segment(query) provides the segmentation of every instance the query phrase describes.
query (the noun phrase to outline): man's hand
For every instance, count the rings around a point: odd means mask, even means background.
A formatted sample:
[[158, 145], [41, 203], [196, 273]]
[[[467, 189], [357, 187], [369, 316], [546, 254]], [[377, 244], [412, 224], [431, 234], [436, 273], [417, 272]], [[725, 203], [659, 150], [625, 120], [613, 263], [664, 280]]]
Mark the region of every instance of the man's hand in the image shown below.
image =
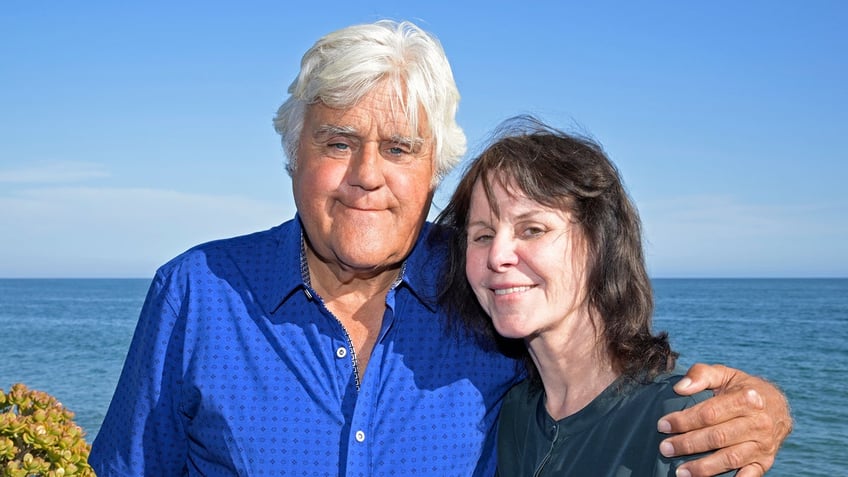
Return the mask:
[[772, 467], [777, 450], [792, 430], [792, 420], [786, 398], [774, 385], [738, 370], [719, 365], [695, 364], [674, 388], [680, 395], [690, 395], [705, 389], [713, 389], [715, 396], [688, 409], [666, 415], [658, 423], [659, 432], [680, 434], [664, 440], [660, 446], [661, 453], [667, 457], [692, 454], [715, 450], [714, 454], [683, 464], [677, 471], [678, 477], [713, 475], [739, 468], [738, 477], [759, 477]]

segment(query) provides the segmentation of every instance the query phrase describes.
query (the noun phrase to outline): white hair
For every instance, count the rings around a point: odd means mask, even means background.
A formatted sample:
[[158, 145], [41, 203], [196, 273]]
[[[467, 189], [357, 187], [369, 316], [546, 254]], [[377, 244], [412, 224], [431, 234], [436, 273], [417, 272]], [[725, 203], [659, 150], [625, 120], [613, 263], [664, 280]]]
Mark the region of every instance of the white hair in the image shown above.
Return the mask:
[[279, 108], [274, 119], [275, 130], [282, 136], [282, 143], [288, 159], [286, 168], [290, 175], [297, 169], [297, 153], [307, 105], [318, 103], [337, 109], [349, 108], [385, 80], [390, 82], [413, 131], [418, 131], [419, 107], [424, 110], [434, 141], [435, 150], [434, 187], [458, 163], [466, 148], [466, 138], [455, 118], [460, 96], [454, 80], [450, 65], [440, 44], [435, 37], [408, 21], [400, 22], [382, 20], [375, 23], [351, 26], [331, 33], [318, 40], [302, 57], [300, 72], [288, 89], [289, 97]]

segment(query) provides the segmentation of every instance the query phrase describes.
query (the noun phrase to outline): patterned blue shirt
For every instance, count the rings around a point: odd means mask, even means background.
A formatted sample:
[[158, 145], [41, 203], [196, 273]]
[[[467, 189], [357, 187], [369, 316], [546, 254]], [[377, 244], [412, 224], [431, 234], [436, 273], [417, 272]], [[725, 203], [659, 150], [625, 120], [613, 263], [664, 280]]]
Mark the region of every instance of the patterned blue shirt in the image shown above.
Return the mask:
[[348, 335], [302, 275], [301, 224], [297, 218], [264, 232], [205, 244], [187, 251], [158, 270], [148, 293], [113, 400], [91, 451], [90, 462], [100, 477], [133, 475], [278, 476], [446, 476], [493, 475], [495, 464], [495, 424], [502, 397], [520, 377], [515, 361], [481, 349], [470, 339], [446, 333], [444, 318], [434, 301], [443, 248], [427, 237], [436, 227], [426, 225], [395, 286], [388, 293], [382, 327], [361, 383], [357, 383]]

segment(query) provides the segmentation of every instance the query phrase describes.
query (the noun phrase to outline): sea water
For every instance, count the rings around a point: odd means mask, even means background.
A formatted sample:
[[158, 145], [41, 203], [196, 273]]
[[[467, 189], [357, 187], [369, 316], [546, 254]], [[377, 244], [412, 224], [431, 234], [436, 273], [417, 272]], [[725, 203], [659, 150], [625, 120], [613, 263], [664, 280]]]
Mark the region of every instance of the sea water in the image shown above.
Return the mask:
[[[842, 475], [848, 464], [848, 279], [654, 279], [656, 302], [655, 329], [669, 331], [673, 347], [681, 353], [680, 363], [687, 366], [695, 362], [720, 363], [768, 378], [782, 388], [790, 400], [796, 428], [782, 448], [769, 475], [782, 476]], [[53, 395], [76, 414], [76, 420], [86, 431], [90, 443], [96, 436], [114, 390], [149, 282], [142, 279], [0, 279], [0, 388], [7, 390], [16, 381]]]

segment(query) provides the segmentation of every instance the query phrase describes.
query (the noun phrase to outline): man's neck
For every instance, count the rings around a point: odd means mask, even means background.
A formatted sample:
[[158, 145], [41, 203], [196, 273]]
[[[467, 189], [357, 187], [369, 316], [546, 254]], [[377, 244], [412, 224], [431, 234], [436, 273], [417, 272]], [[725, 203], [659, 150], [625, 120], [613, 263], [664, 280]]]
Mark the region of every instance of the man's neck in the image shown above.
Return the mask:
[[308, 270], [308, 280], [311, 286], [322, 299], [327, 308], [343, 326], [352, 343], [360, 380], [363, 378], [370, 356], [379, 334], [385, 309], [387, 293], [397, 280], [403, 264], [379, 270], [370, 270], [366, 272], [347, 269], [320, 259], [306, 246], [304, 251]]

